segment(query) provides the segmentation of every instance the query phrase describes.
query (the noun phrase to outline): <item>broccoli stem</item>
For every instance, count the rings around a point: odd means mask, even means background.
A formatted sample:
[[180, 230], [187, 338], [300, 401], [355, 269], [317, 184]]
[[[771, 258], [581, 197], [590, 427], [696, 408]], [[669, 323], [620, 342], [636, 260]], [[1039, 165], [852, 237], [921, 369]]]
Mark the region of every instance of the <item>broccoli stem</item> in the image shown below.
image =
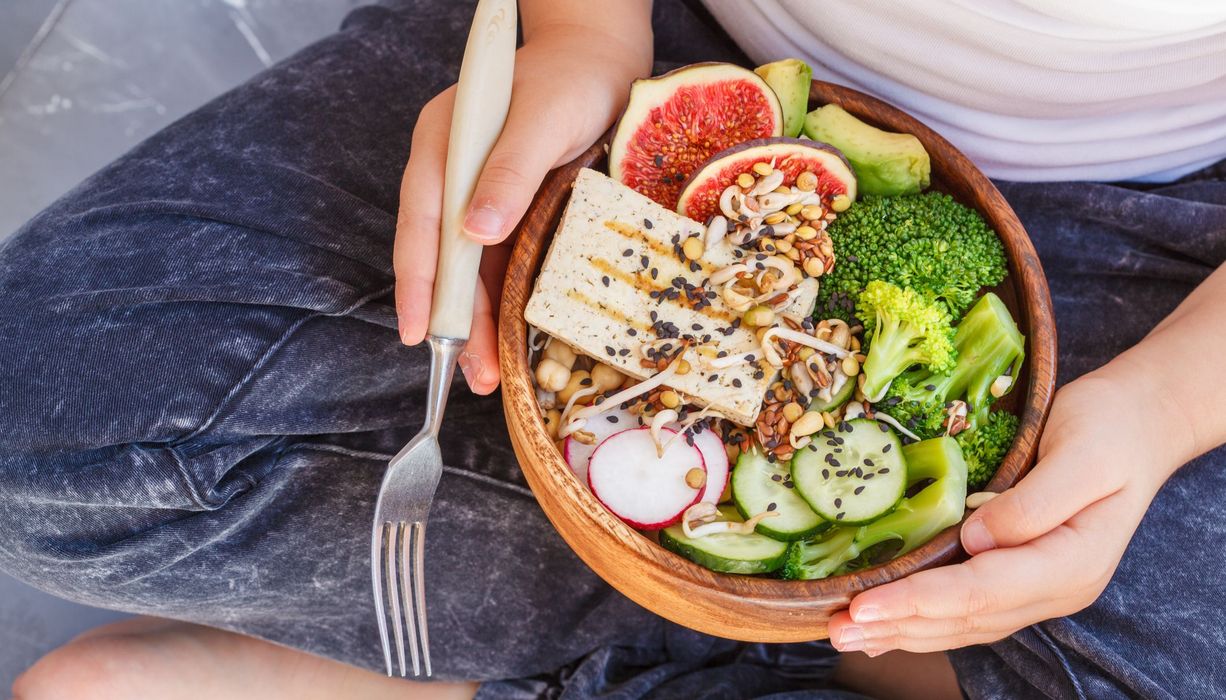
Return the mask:
[[862, 391], [870, 401], [879, 400], [885, 393], [893, 379], [911, 366], [924, 359], [923, 355], [914, 348], [914, 344], [923, 338], [922, 333], [912, 325], [893, 318], [883, 321], [879, 318], [873, 334], [871, 349], [863, 366], [865, 381]]
[[968, 477], [967, 466], [956, 440], [946, 437], [939, 437], [904, 446], [903, 455], [906, 462], [910, 487], [929, 480], [933, 481], [916, 494], [903, 500], [895, 510], [870, 524], [858, 527], [837, 527], [815, 540], [793, 543], [783, 573], [784, 577], [804, 580], [822, 578], [845, 571], [846, 565], [874, 546], [892, 540], [900, 541], [899, 556], [921, 546], [945, 528], [960, 522], [964, 513]]
[[957, 358], [953, 371], [945, 375], [935, 374], [925, 369], [905, 374], [904, 379], [913, 388], [906, 398], [940, 404], [957, 399], [965, 400], [970, 408], [968, 423], [972, 428], [986, 420], [990, 405], [994, 400], [990, 392], [992, 383], [1002, 375], [1010, 374], [1015, 381], [1025, 356], [1024, 336], [1020, 332], [1006, 306], [998, 296], [990, 292], [982, 296], [956, 327], [954, 342]]

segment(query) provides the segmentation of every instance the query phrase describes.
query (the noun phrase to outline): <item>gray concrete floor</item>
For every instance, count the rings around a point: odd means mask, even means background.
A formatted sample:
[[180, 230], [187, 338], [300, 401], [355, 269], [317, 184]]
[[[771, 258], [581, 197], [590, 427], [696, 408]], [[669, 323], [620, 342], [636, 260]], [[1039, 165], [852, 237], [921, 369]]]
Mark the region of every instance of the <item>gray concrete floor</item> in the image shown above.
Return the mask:
[[[0, 0], [0, 243], [30, 217], [94, 171], [173, 120], [339, 26], [344, 14], [365, 0]], [[0, 573], [0, 697], [5, 697], [13, 678], [38, 657], [83, 630], [120, 617], [117, 613], [91, 609], [53, 598]]]

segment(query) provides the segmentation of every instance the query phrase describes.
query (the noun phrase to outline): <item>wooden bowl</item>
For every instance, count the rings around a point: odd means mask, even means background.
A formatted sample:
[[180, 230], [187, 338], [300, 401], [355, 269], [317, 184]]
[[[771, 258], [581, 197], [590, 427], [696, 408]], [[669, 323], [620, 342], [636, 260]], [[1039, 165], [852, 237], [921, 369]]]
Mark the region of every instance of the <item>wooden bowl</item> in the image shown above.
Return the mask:
[[[666, 550], [607, 511], [571, 471], [546, 432], [535, 398], [528, 358], [524, 310], [541, 263], [581, 166], [604, 170], [606, 137], [576, 159], [549, 174], [521, 225], [506, 276], [499, 323], [499, 348], [505, 410], [512, 443], [526, 477], [544, 512], [568, 544], [598, 575], [638, 604], [679, 624], [720, 637], [759, 642], [791, 642], [826, 638], [828, 619], [861, 591], [961, 557], [958, 527], [950, 527], [924, 546], [881, 566], [817, 581], [790, 581], [715, 573]], [[979, 211], [1004, 240], [1010, 275], [996, 291], [1010, 308], [1028, 343], [1028, 354], [1018, 382], [1027, 390], [1012, 392], [1001, 404], [1022, 414], [1017, 441], [987, 489], [999, 492], [1017, 482], [1035, 461], [1039, 436], [1053, 397], [1056, 368], [1056, 344], [1054, 318], [1047, 284], [1037, 254], [1015, 213], [987, 177], [951, 144], [907, 114], [876, 99], [843, 87], [814, 81], [810, 95], [811, 107], [834, 102], [863, 120], [890, 131], [917, 135], [931, 156], [933, 186]]]

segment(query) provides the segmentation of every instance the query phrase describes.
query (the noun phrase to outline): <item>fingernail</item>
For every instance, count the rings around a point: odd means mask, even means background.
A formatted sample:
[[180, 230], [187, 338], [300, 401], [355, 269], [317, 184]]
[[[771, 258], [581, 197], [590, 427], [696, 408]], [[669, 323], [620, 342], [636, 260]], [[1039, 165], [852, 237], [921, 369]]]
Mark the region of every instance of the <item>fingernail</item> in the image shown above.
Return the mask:
[[464, 352], [459, 356], [458, 363], [465, 377], [470, 389], [476, 389], [476, 384], [479, 383], [483, 370], [482, 362], [480, 356], [468, 352]]
[[996, 548], [994, 539], [981, 519], [977, 518], [967, 522], [962, 530], [961, 539], [966, 550], [973, 555]]
[[865, 650], [866, 655], [871, 658], [879, 656], [889, 651], [885, 649], [875, 649], [873, 650]]
[[883, 610], [877, 606], [873, 605], [861, 605], [854, 610], [851, 614], [852, 619], [856, 622], [874, 622], [886, 619]]
[[475, 240], [485, 242], [497, 240], [501, 234], [503, 223], [503, 216], [496, 210], [486, 205], [469, 211], [464, 221], [463, 227], [466, 234]]
[[841, 632], [836, 646], [841, 651], [858, 651], [864, 649], [864, 637], [862, 628], [854, 625], [844, 627]]

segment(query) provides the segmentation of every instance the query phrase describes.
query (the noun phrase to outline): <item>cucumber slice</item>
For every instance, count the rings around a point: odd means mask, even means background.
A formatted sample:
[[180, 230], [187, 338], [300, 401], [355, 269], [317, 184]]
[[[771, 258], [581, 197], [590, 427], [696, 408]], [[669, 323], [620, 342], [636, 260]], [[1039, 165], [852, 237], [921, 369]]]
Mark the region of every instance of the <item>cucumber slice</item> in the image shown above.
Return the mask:
[[838, 391], [834, 393], [829, 401], [823, 401], [815, 397], [810, 404], [808, 408], [809, 411], [822, 412], [831, 411], [840, 407], [849, 401], [855, 393], [856, 383], [854, 376], [845, 381]]
[[786, 463], [770, 462], [761, 451], [754, 449], [741, 454], [732, 475], [732, 488], [734, 501], [741, 516], [747, 518], [765, 511], [774, 511], [778, 515], [761, 520], [756, 527], [756, 532], [781, 541], [792, 541], [806, 538], [830, 527], [830, 523], [817, 515], [795, 491], [792, 482], [790, 465]]
[[817, 514], [841, 525], [866, 524], [890, 512], [902, 500], [907, 484], [907, 475], [899, 439], [886, 424], [867, 419], [857, 419], [841, 423], [833, 430], [824, 430], [816, 435], [808, 447], [797, 452], [792, 462], [792, 475], [796, 490]]
[[[782, 567], [786, 560], [788, 544], [757, 533], [717, 533], [697, 538], [688, 538], [680, 525], [673, 525], [660, 531], [659, 539], [662, 546], [711, 570], [724, 573], [753, 574], [769, 573]], [[731, 506], [721, 506], [719, 510], [725, 519], [743, 521]]]

